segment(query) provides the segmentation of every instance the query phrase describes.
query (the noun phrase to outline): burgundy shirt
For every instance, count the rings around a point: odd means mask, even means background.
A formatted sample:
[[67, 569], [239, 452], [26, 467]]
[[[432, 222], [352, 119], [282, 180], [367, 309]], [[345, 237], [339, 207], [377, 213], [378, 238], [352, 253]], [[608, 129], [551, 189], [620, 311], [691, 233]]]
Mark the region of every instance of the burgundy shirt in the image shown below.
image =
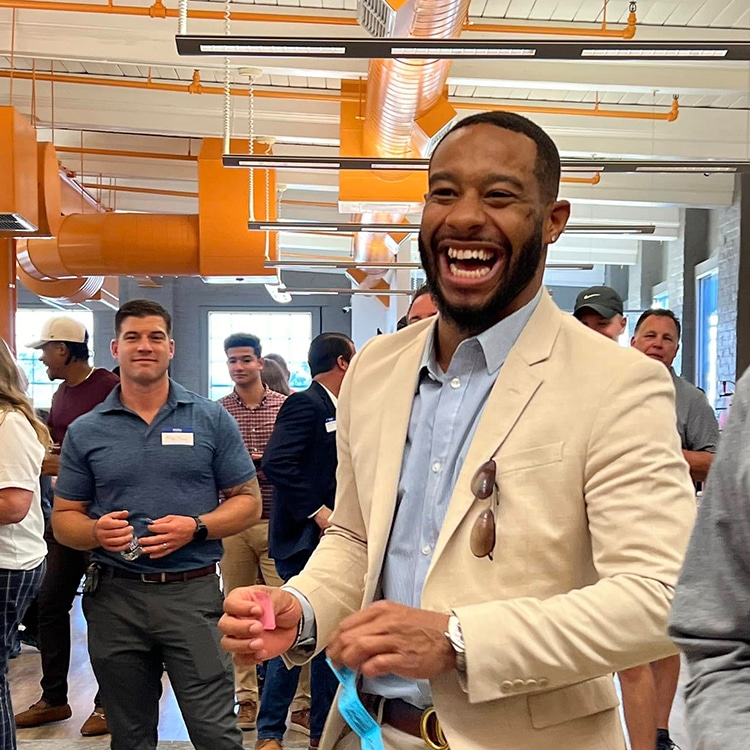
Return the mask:
[[74, 387], [63, 383], [59, 386], [53, 397], [49, 417], [48, 426], [53, 440], [57, 445], [61, 445], [69, 426], [74, 420], [90, 411], [104, 400], [119, 382], [117, 375], [103, 368], [95, 368], [91, 374], [82, 382]]
[[[250, 454], [263, 454], [272, 433], [278, 413], [287, 396], [283, 395], [271, 390], [266, 386], [264, 395], [259, 405], [250, 409], [234, 390], [219, 401], [236, 420], [239, 426], [244, 443]], [[262, 502], [262, 519], [269, 519], [273, 495], [273, 487], [256, 464], [257, 476], [261, 492]]]

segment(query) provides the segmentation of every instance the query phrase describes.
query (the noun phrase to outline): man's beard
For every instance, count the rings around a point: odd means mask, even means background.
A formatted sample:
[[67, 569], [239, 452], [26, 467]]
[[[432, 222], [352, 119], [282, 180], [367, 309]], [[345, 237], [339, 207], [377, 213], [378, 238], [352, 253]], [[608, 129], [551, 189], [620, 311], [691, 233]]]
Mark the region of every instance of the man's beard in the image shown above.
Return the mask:
[[543, 253], [542, 239], [543, 231], [542, 221], [538, 220], [534, 228], [534, 232], [519, 250], [511, 249], [506, 264], [506, 272], [489, 301], [482, 308], [460, 305], [454, 305], [448, 302], [438, 281], [437, 260], [437, 253], [430, 252], [426, 249], [421, 233], [418, 238], [419, 253], [426, 276], [427, 283], [442, 317], [451, 321], [461, 331], [472, 334], [486, 330], [501, 319], [502, 313], [533, 279], [539, 268]]

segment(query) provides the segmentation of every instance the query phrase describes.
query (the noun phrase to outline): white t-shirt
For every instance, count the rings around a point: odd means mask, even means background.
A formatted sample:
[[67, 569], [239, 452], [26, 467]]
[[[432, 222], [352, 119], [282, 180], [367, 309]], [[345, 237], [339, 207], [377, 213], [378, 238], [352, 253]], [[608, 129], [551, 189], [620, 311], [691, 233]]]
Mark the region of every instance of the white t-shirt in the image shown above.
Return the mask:
[[44, 539], [44, 521], [41, 504], [39, 480], [42, 460], [45, 452], [29, 422], [23, 414], [13, 411], [0, 411], [0, 489], [12, 487], [32, 491], [33, 496], [30, 508], [25, 518], [20, 523], [0, 525], [0, 569], [29, 570], [39, 566], [48, 551]]

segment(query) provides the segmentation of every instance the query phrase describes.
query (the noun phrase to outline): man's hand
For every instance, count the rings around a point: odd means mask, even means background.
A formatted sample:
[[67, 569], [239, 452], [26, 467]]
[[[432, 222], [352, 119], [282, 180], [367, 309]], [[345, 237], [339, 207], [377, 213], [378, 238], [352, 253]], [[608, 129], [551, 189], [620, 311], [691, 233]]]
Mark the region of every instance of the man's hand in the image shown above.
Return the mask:
[[60, 455], [48, 453], [44, 457], [42, 462], [41, 471], [41, 476], [56, 476], [59, 474], [60, 462]]
[[449, 615], [408, 607], [391, 602], [379, 601], [342, 621], [328, 645], [327, 654], [336, 664], [343, 664], [369, 678], [390, 674], [394, 674], [409, 679], [429, 679], [456, 667], [455, 652], [444, 634], [448, 628]]
[[[229, 593], [224, 602], [225, 613], [219, 621], [219, 628], [223, 634], [222, 647], [234, 655], [234, 662], [240, 665], [252, 665], [280, 655], [288, 650], [296, 640], [299, 622], [302, 616], [301, 604], [296, 597], [280, 588], [260, 586], [238, 588]], [[254, 593], [266, 594], [272, 603], [276, 626], [274, 630], [264, 630], [261, 620], [264, 608], [254, 600]]]
[[121, 552], [127, 549], [133, 537], [133, 528], [128, 521], [129, 512], [125, 510], [109, 512], [96, 520], [93, 529], [93, 535], [97, 545], [111, 552]]
[[157, 559], [165, 557], [191, 542], [196, 530], [196, 524], [194, 518], [187, 516], [170, 515], [157, 519], [148, 526], [149, 535], [140, 537], [140, 543], [144, 552], [152, 559]]
[[315, 514], [313, 518], [322, 531], [331, 526], [329, 519], [332, 514], [332, 512], [328, 507], [324, 506]]

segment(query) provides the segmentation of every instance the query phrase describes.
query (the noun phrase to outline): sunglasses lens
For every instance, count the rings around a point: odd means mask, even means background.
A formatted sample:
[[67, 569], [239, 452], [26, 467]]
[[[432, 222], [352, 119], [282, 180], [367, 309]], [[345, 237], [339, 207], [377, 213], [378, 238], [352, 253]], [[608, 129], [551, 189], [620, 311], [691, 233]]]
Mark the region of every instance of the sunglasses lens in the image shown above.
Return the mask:
[[496, 475], [496, 465], [494, 460], [490, 460], [483, 464], [477, 471], [472, 479], [471, 488], [472, 493], [479, 499], [485, 500], [491, 496], [493, 491]]
[[471, 532], [470, 541], [470, 547], [473, 555], [480, 558], [490, 555], [494, 548], [495, 544], [495, 519], [492, 510], [488, 508], [481, 513], [477, 518]]

